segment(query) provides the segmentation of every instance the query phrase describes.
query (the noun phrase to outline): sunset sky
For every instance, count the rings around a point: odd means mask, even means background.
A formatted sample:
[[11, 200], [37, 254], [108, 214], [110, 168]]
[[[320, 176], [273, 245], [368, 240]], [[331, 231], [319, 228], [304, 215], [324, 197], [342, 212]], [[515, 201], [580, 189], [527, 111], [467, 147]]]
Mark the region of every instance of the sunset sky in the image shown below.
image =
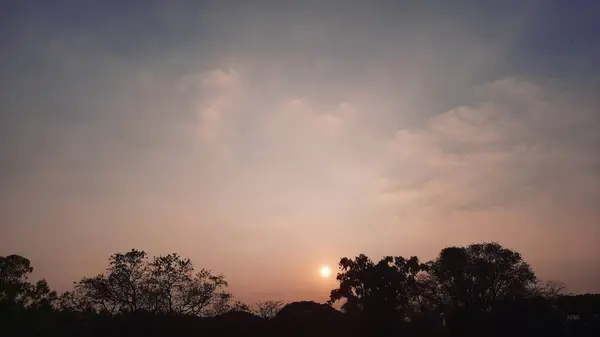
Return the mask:
[[335, 268], [340, 257], [364, 253], [376, 259], [384, 255], [415, 255], [429, 261], [444, 247], [492, 240], [522, 253], [541, 279], [564, 281], [572, 292], [600, 292], [600, 39], [600, 2], [594, 1], [104, 1], [0, 1], [0, 255], [19, 254], [30, 258], [36, 268], [35, 277], [45, 277], [56, 290], [67, 290], [73, 281], [102, 272], [111, 254], [137, 248], [154, 255], [176, 252], [203, 267], [225, 275], [235, 296], [242, 300], [326, 300], [336, 281], [318, 276], [323, 264]]

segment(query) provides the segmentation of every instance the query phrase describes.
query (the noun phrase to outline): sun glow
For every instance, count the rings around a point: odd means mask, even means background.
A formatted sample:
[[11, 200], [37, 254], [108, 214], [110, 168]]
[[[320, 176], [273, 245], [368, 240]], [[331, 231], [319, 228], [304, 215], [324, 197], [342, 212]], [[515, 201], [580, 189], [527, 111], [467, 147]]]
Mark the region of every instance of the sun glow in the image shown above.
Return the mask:
[[325, 278], [329, 278], [331, 274], [331, 271], [329, 267], [327, 266], [323, 266], [322, 268], [321, 266], [320, 273], [321, 277]]

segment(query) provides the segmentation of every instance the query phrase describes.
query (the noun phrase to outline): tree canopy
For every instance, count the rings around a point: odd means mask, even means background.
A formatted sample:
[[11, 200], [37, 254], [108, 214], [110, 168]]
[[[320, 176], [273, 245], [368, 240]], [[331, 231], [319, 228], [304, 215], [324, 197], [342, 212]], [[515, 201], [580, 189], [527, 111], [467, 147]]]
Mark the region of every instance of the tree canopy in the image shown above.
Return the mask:
[[111, 313], [143, 311], [154, 313], [205, 316], [217, 314], [228, 308], [233, 297], [226, 291], [227, 283], [223, 275], [214, 275], [210, 270], [202, 269], [195, 273], [192, 263], [189, 259], [184, 259], [175, 253], [156, 257], [152, 261], [148, 261], [146, 252], [134, 250], [124, 253], [118, 253], [111, 256], [109, 260], [109, 266], [105, 273], [92, 277], [85, 277], [76, 283], [73, 291], [63, 294], [63, 305], [72, 310], [82, 310], [101, 311]]
[[[561, 283], [539, 280], [520, 254], [495, 243], [479, 243], [461, 247], [449, 247], [442, 249], [436, 259], [422, 263], [417, 257], [385, 256], [376, 262], [362, 253], [353, 258], [341, 257], [337, 276], [338, 286], [331, 291], [328, 303], [301, 301], [289, 303], [273, 300], [263, 301], [248, 305], [236, 300], [228, 290], [228, 284], [224, 276], [205, 269], [196, 270], [191, 260], [174, 253], [149, 258], [144, 251], [135, 249], [109, 256], [107, 269], [98, 275], [85, 277], [74, 283], [74, 287], [58, 296], [43, 279], [33, 282], [29, 280], [34, 268], [27, 258], [18, 255], [0, 256], [0, 336], [85, 335], [152, 335], [187, 336], [187, 330], [202, 329], [207, 335], [232, 334], [258, 334], [268, 336], [393, 336], [504, 336], [508, 335], [591, 336], [600, 331], [598, 295], [570, 296], [562, 294], [564, 287]], [[332, 308], [341, 301], [341, 311]]]

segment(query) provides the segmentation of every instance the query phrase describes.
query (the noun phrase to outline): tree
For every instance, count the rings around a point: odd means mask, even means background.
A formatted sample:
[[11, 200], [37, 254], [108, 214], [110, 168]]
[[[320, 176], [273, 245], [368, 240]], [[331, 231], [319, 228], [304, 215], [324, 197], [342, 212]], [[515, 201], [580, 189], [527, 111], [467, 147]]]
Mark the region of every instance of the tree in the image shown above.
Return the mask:
[[197, 315], [201, 316], [208, 315], [217, 315], [226, 311], [227, 306], [232, 298], [231, 294], [223, 290], [228, 286], [223, 275], [213, 275], [210, 270], [202, 269], [182, 288], [181, 299], [177, 307], [179, 313], [189, 315]]
[[63, 293], [60, 297], [60, 305], [63, 310], [74, 311], [86, 311], [103, 312], [111, 314], [116, 314], [124, 310], [122, 309], [126, 304], [122, 301], [123, 297], [111, 285], [108, 278], [105, 275], [101, 274], [94, 277], [86, 277], [75, 283], [72, 291]]
[[416, 288], [416, 276], [425, 268], [416, 257], [407, 258], [386, 256], [377, 263], [372, 262], [367, 256], [361, 254], [354, 259], [342, 258], [339, 264], [341, 271], [336, 277], [340, 282], [339, 288], [331, 291], [330, 298], [330, 304], [345, 298], [342, 309], [347, 312], [357, 312], [382, 315], [389, 315], [404, 318], [410, 313], [411, 299], [415, 296]]
[[9, 305], [15, 305], [27, 308], [36, 309], [44, 307], [52, 308], [57, 297], [56, 292], [51, 290], [44, 279], [38, 281], [34, 284], [29, 283], [27, 280], [30, 274], [34, 270], [29, 259], [18, 255], [10, 255], [5, 257], [0, 257], [0, 302]]
[[257, 302], [254, 306], [253, 310], [255, 314], [265, 319], [270, 319], [276, 316], [277, 314], [282, 308], [284, 304], [280, 301], [263, 301]]
[[148, 267], [149, 272], [148, 279], [145, 285], [147, 304], [152, 312], [159, 312], [174, 313], [177, 309], [177, 303], [181, 301], [180, 295], [183, 293], [184, 289], [192, 280], [193, 266], [189, 259], [183, 259], [175, 253], [164, 256], [155, 257], [153, 261]]
[[85, 311], [89, 310], [106, 312], [112, 314], [122, 312], [145, 311], [164, 314], [208, 315], [219, 306], [230, 305], [231, 295], [224, 290], [228, 286], [223, 276], [215, 276], [208, 270], [203, 269], [194, 275], [194, 267], [189, 259], [184, 259], [176, 254], [155, 257], [149, 264], [145, 252], [134, 249], [126, 253], [118, 253], [110, 256], [110, 264], [105, 274], [84, 278], [75, 284], [73, 291], [65, 293], [61, 298], [61, 305], [68, 310], [77, 311]]
[[[427, 274], [428, 284], [433, 288], [429, 291], [434, 297], [434, 301], [449, 327], [459, 333], [465, 333], [455, 329], [464, 329], [468, 326], [472, 329], [480, 327], [484, 328], [492, 318], [494, 314], [507, 304], [529, 296], [530, 290], [536, 283], [536, 277], [529, 265], [524, 261], [519, 253], [507, 249], [496, 243], [471, 244], [466, 247], [448, 247], [443, 249], [436, 260], [427, 263]], [[478, 322], [478, 327], [472, 322]]]
[[43, 279], [38, 281], [34, 284], [28, 287], [28, 291], [25, 297], [24, 301], [24, 305], [29, 308], [34, 309], [52, 309], [56, 302], [58, 298], [56, 291], [51, 290], [45, 279]]
[[252, 310], [250, 306], [240, 301], [234, 301], [234, 297], [232, 294], [225, 292], [221, 292], [217, 294], [217, 295], [210, 309], [204, 315], [213, 317], [221, 315], [228, 313], [237, 312], [242, 312], [251, 314]]
[[232, 309], [230, 310], [235, 311], [241, 312], [252, 313], [253, 312], [252, 308], [247, 304], [243, 302], [239, 301], [235, 301], [232, 305]]
[[107, 291], [112, 299], [119, 304], [121, 310], [136, 311], [141, 308], [144, 298], [143, 290], [147, 267], [146, 262], [147, 254], [143, 251], [133, 249], [126, 253], [119, 253], [115, 254], [110, 257], [110, 264], [107, 273], [106, 281], [108, 287]]
[[145, 283], [145, 293], [147, 301], [147, 310], [154, 312], [186, 314], [193, 315], [217, 315], [231, 309], [233, 295], [223, 290], [227, 285], [223, 276], [214, 276], [210, 271], [203, 269], [195, 275], [193, 265], [190, 259], [185, 259], [175, 253], [167, 255], [155, 257], [148, 267], [148, 276]]
[[[86, 283], [82, 281], [74, 282], [74, 286], [73, 290], [62, 293], [57, 300], [58, 305], [57, 306], [59, 310], [73, 313], [77, 312], [81, 313], [86, 312], [97, 312], [102, 311], [103, 307], [102, 302], [94, 303], [91, 298], [90, 294], [86, 293], [87, 289], [81, 285]], [[116, 314], [118, 310], [113, 311], [107, 310], [103, 310], [108, 312], [111, 314]], [[93, 286], [90, 290], [94, 290]]]
[[428, 264], [428, 274], [436, 283], [436, 292], [439, 296], [438, 300], [445, 306], [455, 308], [462, 308], [469, 307], [484, 311], [490, 311], [496, 302], [527, 296], [528, 292], [536, 283], [536, 276], [528, 264], [524, 261], [519, 253], [504, 248], [496, 243], [483, 243], [481, 244], [473, 244], [466, 247], [449, 247], [442, 250], [438, 258]]
[[28, 276], [34, 270], [29, 259], [18, 255], [10, 255], [5, 257], [0, 257], [0, 302], [17, 303], [21, 301], [31, 285], [27, 281]]
[[109, 266], [105, 273], [92, 277], [86, 277], [75, 283], [73, 291], [64, 293], [61, 297], [60, 303], [64, 310], [83, 311], [91, 310], [113, 314], [126, 311], [132, 312], [142, 308], [145, 303], [145, 285], [147, 270], [146, 262], [147, 253], [133, 249], [126, 253], [119, 253], [111, 255], [109, 259]]
[[530, 292], [531, 296], [535, 296], [553, 300], [558, 298], [559, 296], [563, 295], [563, 292], [566, 287], [564, 283], [550, 280], [551, 281], [540, 281], [536, 282], [536, 284], [531, 287]]

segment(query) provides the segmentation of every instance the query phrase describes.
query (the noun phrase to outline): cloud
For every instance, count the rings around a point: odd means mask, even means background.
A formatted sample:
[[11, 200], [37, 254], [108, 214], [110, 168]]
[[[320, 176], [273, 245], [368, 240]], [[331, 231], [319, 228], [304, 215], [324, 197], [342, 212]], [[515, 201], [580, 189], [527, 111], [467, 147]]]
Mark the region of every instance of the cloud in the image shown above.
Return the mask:
[[216, 69], [209, 71], [201, 77], [201, 84], [203, 88], [214, 88], [219, 90], [230, 91], [236, 89], [241, 84], [241, 80], [239, 74], [235, 70], [231, 68], [227, 70]]
[[[182, 81], [197, 89], [199, 136], [206, 143], [227, 153], [226, 157], [244, 167], [246, 179], [298, 191], [297, 202], [302, 202], [300, 195], [311, 198], [311, 193], [320, 193], [323, 198], [344, 195], [362, 195], [363, 209], [382, 207], [393, 215], [408, 211], [418, 214], [426, 209], [475, 211], [524, 206], [540, 209], [548, 206], [543, 195], [562, 195], [571, 185], [596, 186], [598, 178], [598, 158], [594, 151], [594, 126], [598, 124], [593, 112], [593, 105], [578, 100], [567, 91], [549, 85], [545, 86], [516, 78], [507, 78], [474, 87], [467, 103], [423, 120], [421, 124], [398, 130], [390, 137], [371, 122], [382, 113], [375, 108], [367, 112], [351, 102], [344, 101], [331, 105], [323, 105], [306, 98], [284, 100], [263, 96], [260, 91], [245, 85], [243, 76], [232, 68], [226, 71], [216, 69], [197, 75], [184, 76]], [[577, 126], [580, 131], [575, 140], [568, 138], [568, 131]], [[254, 132], [245, 131], [241, 125], [253, 121]], [[263, 188], [253, 185], [246, 192], [256, 193]], [[274, 190], [260, 195], [276, 195], [281, 192]], [[597, 198], [596, 193], [591, 188], [589, 198]]]
[[340, 136], [344, 133], [351, 132], [356, 125], [358, 114], [357, 108], [351, 104], [345, 102], [341, 102], [331, 111], [323, 112], [315, 116], [313, 122], [318, 131], [319, 132], [328, 137], [333, 137]]
[[214, 69], [204, 72], [188, 74], [181, 77], [178, 87], [180, 94], [188, 100], [193, 107], [195, 116], [196, 127], [194, 133], [201, 146], [207, 153], [223, 160], [232, 160], [231, 145], [235, 140], [241, 117], [239, 108], [243, 95], [243, 83], [240, 76], [236, 70], [230, 68], [225, 70], [221, 69]]
[[327, 136], [333, 137], [337, 135], [342, 132], [343, 124], [342, 120], [330, 113], [326, 113], [318, 116], [314, 120], [315, 125], [319, 131], [323, 133]]
[[238, 87], [241, 83], [241, 78], [237, 71], [231, 68], [223, 70], [223, 69], [217, 68], [197, 73], [190, 73], [182, 76], [179, 82], [179, 90], [184, 91], [193, 91], [194, 93], [200, 90], [230, 91]]
[[[299, 5], [298, 10], [266, 10], [257, 6], [200, 5], [175, 7], [166, 4], [135, 12], [137, 17], [75, 7], [71, 8], [86, 25], [72, 24], [45, 11], [20, 9], [0, 33], [7, 55], [2, 61], [0, 132], [1, 171], [0, 216], [3, 231], [0, 246], [7, 253], [24, 253], [40, 266], [64, 265], [64, 271], [44, 274], [53, 285], [59, 280], [68, 287], [75, 278], [102, 270], [109, 254], [136, 246], [154, 253], [178, 252], [191, 257], [199, 266], [213, 268], [254, 288], [263, 281], [235, 271], [268, 262], [280, 274], [293, 275], [330, 252], [333, 259], [346, 254], [416, 254], [431, 258], [444, 245], [495, 239], [532, 257], [588, 259], [596, 256], [599, 212], [600, 132], [597, 80], [589, 72], [595, 60], [591, 35], [555, 31], [555, 22], [576, 16], [552, 7], [533, 7], [518, 14], [492, 6], [468, 11], [445, 10], [428, 6], [345, 6], [341, 16], [339, 6]], [[563, 43], [574, 53], [551, 52]], [[365, 24], [359, 33], [354, 30], [358, 16]], [[72, 262], [85, 251], [87, 262]], [[284, 293], [290, 282], [276, 282]], [[275, 263], [271, 251], [280, 252]], [[67, 239], [75, 245], [60, 245]]]
[[543, 195], [559, 195], [565, 193], [565, 185], [576, 184], [583, 179], [594, 185], [598, 182], [598, 171], [593, 169], [599, 162], [598, 156], [592, 151], [593, 145], [588, 142], [591, 137], [581, 137], [581, 141], [569, 147], [564, 147], [565, 141], [557, 147], [556, 137], [563, 137], [576, 125], [580, 125], [580, 132], [591, 135], [599, 124], [592, 109], [584, 104], [566, 100], [563, 93], [549, 90], [533, 83], [512, 78], [494, 82], [476, 89], [478, 104], [459, 107], [429, 118], [420, 129], [399, 130], [389, 144], [390, 170], [386, 193], [388, 199], [394, 196], [400, 205], [410, 200], [431, 206], [455, 209], [484, 209], [496, 207], [515, 207], [523, 203], [534, 203]]

